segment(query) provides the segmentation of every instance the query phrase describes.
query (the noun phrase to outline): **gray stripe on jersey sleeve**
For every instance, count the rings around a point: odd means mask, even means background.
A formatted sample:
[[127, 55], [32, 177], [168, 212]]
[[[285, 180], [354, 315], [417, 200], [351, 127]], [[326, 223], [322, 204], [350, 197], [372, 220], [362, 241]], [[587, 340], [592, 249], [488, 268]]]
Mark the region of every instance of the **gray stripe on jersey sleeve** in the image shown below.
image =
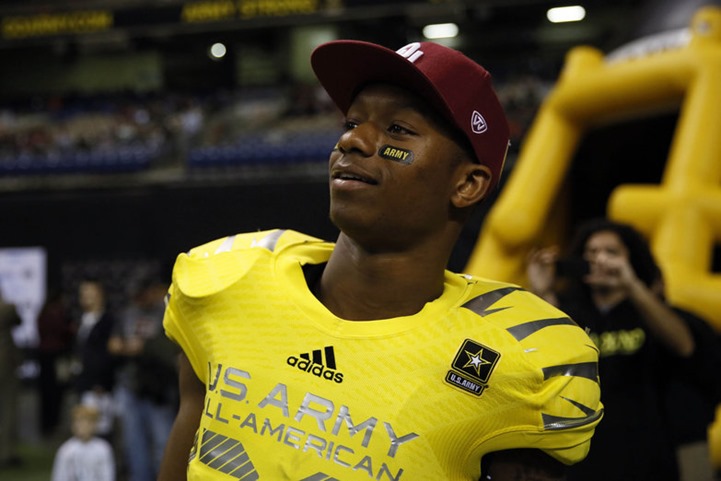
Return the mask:
[[280, 229], [272, 232], [256, 243], [254, 245], [265, 248], [272, 252], [275, 248], [278, 241], [285, 231], [284, 229]]
[[573, 320], [568, 317], [541, 319], [520, 324], [507, 329], [510, 334], [517, 340], [520, 341], [534, 333], [544, 328], [552, 326], [567, 325], [578, 326]]
[[481, 316], [484, 316], [502, 309], [497, 309], [489, 310], [488, 308], [504, 297], [511, 293], [520, 290], [524, 290], [521, 288], [511, 286], [488, 292], [478, 296], [465, 303], [462, 307], [466, 308]]
[[598, 383], [598, 362], [584, 362], [582, 363], [566, 364], [546, 367], [542, 369], [544, 376], [544, 380], [558, 376], [572, 376], [586, 378]]
[[[557, 416], [546, 413], [542, 413], [542, 417], [544, 424], [544, 429], [551, 430], [556, 430], [569, 429], [593, 423], [599, 419], [603, 414], [603, 409], [596, 411], [593, 409], [567, 397], [561, 397], [566, 401], [572, 404], [586, 415], [579, 417], [565, 417]], [[552, 366], [543, 369], [544, 376], [544, 380], [558, 376], [573, 376], [585, 378], [597, 383], [599, 382], [598, 373], [598, 364], [595, 362], [580, 363]]]
[[603, 415], [604, 410], [602, 409], [595, 411], [587, 407], [574, 402], [574, 405], [576, 405], [588, 414], [582, 417], [576, 418], [554, 416], [546, 413], [542, 413], [542, 417], [544, 424], [544, 429], [549, 430], [560, 430], [569, 429], [594, 423]]
[[220, 246], [216, 249], [215, 254], [221, 253], [222, 252], [226, 252], [230, 251], [232, 247], [236, 237], [235, 235], [233, 235], [226, 237], [226, 238]]

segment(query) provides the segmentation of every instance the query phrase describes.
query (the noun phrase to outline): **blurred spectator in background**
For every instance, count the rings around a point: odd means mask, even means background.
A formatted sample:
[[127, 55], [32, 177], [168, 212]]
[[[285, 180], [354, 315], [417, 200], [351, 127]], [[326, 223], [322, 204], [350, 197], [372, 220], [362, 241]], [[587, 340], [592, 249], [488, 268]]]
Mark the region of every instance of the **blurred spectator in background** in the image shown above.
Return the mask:
[[21, 460], [17, 453], [18, 435], [18, 398], [20, 382], [16, 372], [21, 362], [21, 353], [14, 340], [12, 333], [13, 329], [21, 324], [21, 320], [14, 305], [6, 302], [0, 288], [0, 385], [1, 389], [0, 396], [0, 469], [19, 465]]
[[110, 441], [113, 439], [114, 411], [112, 393], [115, 381], [115, 361], [108, 349], [108, 344], [115, 320], [113, 316], [106, 308], [105, 289], [98, 279], [85, 279], [80, 282], [78, 289], [78, 297], [81, 313], [75, 341], [76, 355], [79, 361], [75, 383], [76, 390], [81, 404], [92, 406], [100, 410], [97, 428], [99, 435]]
[[37, 356], [39, 367], [38, 388], [39, 386], [41, 431], [44, 436], [52, 435], [58, 426], [65, 388], [69, 381], [70, 371], [69, 361], [74, 337], [74, 329], [71, 319], [60, 290], [51, 290], [47, 300], [38, 316], [37, 325], [39, 340], [37, 351]]
[[156, 479], [163, 453], [177, 410], [178, 395], [176, 363], [178, 351], [176, 347], [164, 334], [162, 325], [164, 310], [164, 299], [168, 286], [155, 278], [142, 281], [133, 297], [133, 302], [119, 318], [108, 345], [110, 352], [121, 359], [115, 391], [115, 395], [122, 435], [125, 465], [129, 481], [152, 481]]
[[93, 406], [76, 405], [72, 412], [71, 429], [73, 436], [62, 444], [57, 451], [53, 465], [51, 481], [115, 481], [115, 466], [113, 450], [109, 442], [96, 436], [96, 431], [99, 413]]
[[[717, 382], [713, 381], [718, 374], [718, 346], [716, 337], [709, 325], [689, 312], [669, 305], [664, 298], [662, 275], [644, 238], [633, 227], [603, 219], [594, 219], [579, 227], [566, 258], [560, 259], [558, 247], [537, 250], [530, 255], [527, 274], [531, 290], [559, 307], [585, 328], [600, 350], [599, 367], [605, 416], [597, 428], [588, 458], [569, 470], [568, 481], [679, 481], [680, 476], [672, 418], [679, 415], [679, 411], [697, 409], [697, 405], [666, 405], [672, 379], [683, 379], [686, 386], [718, 401]], [[705, 422], [700, 412], [693, 416], [701, 423], [695, 431], [703, 436], [714, 413], [710, 409]], [[696, 464], [706, 464], [707, 475], [692, 481], [708, 481], [712, 477], [707, 455]]]

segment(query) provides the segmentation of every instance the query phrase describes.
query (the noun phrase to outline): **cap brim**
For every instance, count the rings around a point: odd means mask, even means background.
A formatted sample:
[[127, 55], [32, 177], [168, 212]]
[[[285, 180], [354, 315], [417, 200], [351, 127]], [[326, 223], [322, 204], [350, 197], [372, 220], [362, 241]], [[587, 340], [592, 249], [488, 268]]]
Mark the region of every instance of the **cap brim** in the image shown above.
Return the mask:
[[311, 65], [319, 81], [340, 110], [345, 114], [356, 96], [363, 86], [372, 83], [387, 83], [400, 86], [418, 95], [433, 106], [439, 113], [453, 122], [453, 115], [448, 109], [440, 95], [428, 78], [409, 61], [391, 49], [367, 42], [351, 40], [338, 40], [323, 44], [316, 48], [311, 55]]

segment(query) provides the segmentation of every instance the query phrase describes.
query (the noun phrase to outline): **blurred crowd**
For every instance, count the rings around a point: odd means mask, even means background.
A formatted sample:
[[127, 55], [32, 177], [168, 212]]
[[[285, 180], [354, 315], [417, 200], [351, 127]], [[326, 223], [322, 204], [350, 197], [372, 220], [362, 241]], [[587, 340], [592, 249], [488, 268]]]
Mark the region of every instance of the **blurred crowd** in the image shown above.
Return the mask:
[[[0, 171], [11, 173], [96, 170], [108, 163], [111, 167], [128, 166], [127, 158], [135, 159], [134, 167], [149, 168], [171, 164], [185, 166], [196, 151], [217, 147], [251, 144], [294, 142], [308, 133], [326, 132], [327, 136], [315, 137], [315, 142], [322, 142], [318, 152], [326, 152], [328, 137], [337, 135], [340, 125], [335, 109], [323, 90], [313, 85], [291, 84], [283, 86], [187, 93], [142, 93], [126, 92], [97, 95], [58, 95], [38, 96], [28, 99], [0, 102]], [[508, 112], [511, 125], [512, 145], [519, 143], [552, 82], [526, 74], [498, 82], [498, 93]], [[300, 160], [325, 161], [325, 158], [304, 158]], [[291, 150], [281, 150], [280, 156]], [[289, 135], [300, 131], [300, 136]]]
[[[51, 481], [68, 481], [77, 479], [147, 481], [155, 479], [161, 455], [177, 409], [178, 395], [176, 365], [176, 346], [164, 335], [162, 324], [167, 281], [150, 270], [135, 277], [125, 279], [126, 289], [119, 296], [110, 276], [98, 276], [86, 269], [86, 273], [74, 281], [71, 289], [51, 291], [37, 319], [38, 345], [10, 351], [14, 339], [9, 334], [19, 323], [17, 314], [11, 304], [0, 304], [1, 353], [14, 352], [14, 356], [0, 356], [0, 373], [4, 373], [0, 433], [0, 469], [20, 467], [24, 461], [18, 451], [20, 408], [18, 401], [21, 389], [37, 389], [38, 409], [37, 416], [39, 433], [43, 440], [58, 446]], [[35, 362], [38, 367], [36, 379], [20, 379], [18, 368], [22, 362]], [[11, 419], [17, 420], [13, 425], [4, 421]]]

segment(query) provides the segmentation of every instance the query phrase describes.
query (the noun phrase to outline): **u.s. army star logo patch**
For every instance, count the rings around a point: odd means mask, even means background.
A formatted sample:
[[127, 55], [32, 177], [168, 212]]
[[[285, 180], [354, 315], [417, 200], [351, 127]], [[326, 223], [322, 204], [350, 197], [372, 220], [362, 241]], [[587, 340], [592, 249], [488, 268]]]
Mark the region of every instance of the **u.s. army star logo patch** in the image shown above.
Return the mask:
[[446, 374], [445, 381], [453, 386], [475, 395], [480, 396], [488, 385], [488, 381], [501, 355], [497, 352], [488, 347], [467, 338], [458, 351], [451, 365], [452, 369]]

